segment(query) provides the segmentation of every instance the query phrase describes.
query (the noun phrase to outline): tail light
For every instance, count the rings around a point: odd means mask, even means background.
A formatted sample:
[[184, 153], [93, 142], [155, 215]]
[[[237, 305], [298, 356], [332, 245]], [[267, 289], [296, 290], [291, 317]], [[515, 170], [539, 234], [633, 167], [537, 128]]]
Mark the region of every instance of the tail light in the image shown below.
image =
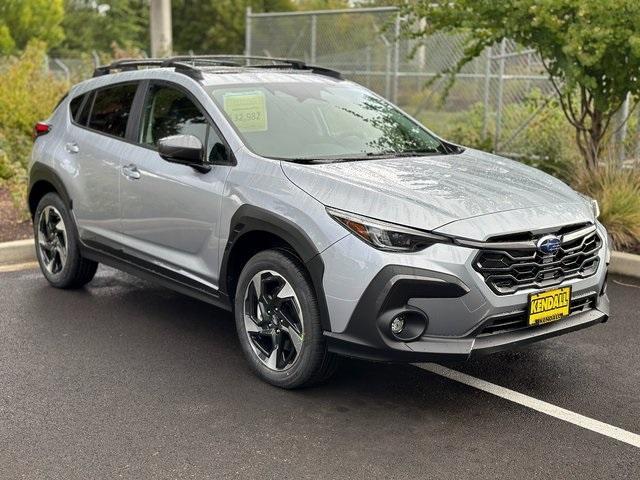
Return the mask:
[[33, 137], [35, 141], [35, 139], [50, 132], [51, 128], [52, 127], [48, 124], [44, 122], [39, 122], [35, 124]]

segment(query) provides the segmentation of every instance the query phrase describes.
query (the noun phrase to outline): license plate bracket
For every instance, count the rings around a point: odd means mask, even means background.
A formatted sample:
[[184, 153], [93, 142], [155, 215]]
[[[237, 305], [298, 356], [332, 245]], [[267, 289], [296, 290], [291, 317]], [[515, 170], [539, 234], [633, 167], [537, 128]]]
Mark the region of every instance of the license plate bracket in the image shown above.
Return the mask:
[[569, 315], [570, 311], [571, 295], [571, 286], [568, 286], [530, 294], [528, 300], [528, 324], [531, 326], [543, 324], [559, 320]]

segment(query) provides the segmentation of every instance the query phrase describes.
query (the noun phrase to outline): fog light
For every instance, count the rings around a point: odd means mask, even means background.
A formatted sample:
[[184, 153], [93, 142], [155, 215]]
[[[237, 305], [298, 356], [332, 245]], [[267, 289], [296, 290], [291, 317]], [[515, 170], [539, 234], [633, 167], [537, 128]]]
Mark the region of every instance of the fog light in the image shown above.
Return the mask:
[[404, 328], [405, 324], [405, 320], [402, 316], [398, 316], [393, 319], [391, 323], [391, 330], [393, 334], [398, 334], [402, 332]]

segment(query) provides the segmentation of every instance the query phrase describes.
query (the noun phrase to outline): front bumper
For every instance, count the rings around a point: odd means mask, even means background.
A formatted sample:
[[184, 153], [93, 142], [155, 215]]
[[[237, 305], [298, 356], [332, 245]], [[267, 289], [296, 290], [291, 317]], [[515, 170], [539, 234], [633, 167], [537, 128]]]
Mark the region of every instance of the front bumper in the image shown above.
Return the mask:
[[[322, 254], [325, 265], [325, 289], [332, 327], [325, 335], [329, 350], [342, 355], [374, 360], [411, 362], [432, 361], [458, 361], [559, 335], [605, 322], [609, 314], [609, 300], [605, 291], [607, 266], [606, 261], [606, 244], [599, 252], [600, 261], [596, 273], [586, 278], [571, 279], [553, 287], [570, 285], [572, 289], [572, 311], [568, 317], [544, 325], [530, 327], [525, 323], [529, 294], [539, 290], [523, 290], [514, 294], [500, 295], [490, 289], [483, 277], [470, 266], [478, 250], [456, 246], [438, 245], [419, 253], [400, 256], [361, 248], [363, 243], [349, 235]], [[402, 310], [411, 309], [424, 314], [427, 320], [424, 331], [410, 341], [400, 341], [389, 332], [390, 317]]]
[[607, 321], [608, 315], [597, 309], [593, 309], [574, 314], [562, 320], [535, 327], [496, 334], [483, 337], [453, 339], [424, 337], [414, 342], [370, 343], [367, 340], [344, 333], [340, 334], [325, 332], [329, 350], [340, 355], [378, 361], [416, 362], [447, 361], [465, 361], [471, 358], [527, 344], [585, 328]]

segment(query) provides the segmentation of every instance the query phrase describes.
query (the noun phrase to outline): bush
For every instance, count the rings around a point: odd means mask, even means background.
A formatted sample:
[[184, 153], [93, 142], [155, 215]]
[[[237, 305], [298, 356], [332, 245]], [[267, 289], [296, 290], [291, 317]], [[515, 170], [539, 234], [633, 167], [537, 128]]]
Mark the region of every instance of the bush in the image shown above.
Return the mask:
[[[513, 103], [505, 106], [502, 117], [501, 132], [501, 146], [497, 153], [523, 162], [553, 175], [569, 183], [580, 160], [571, 129], [556, 101], [552, 101], [545, 104], [546, 100], [539, 92], [533, 91], [523, 103]], [[470, 110], [453, 113], [440, 111], [421, 112], [419, 120], [444, 138], [465, 146], [493, 152], [494, 133], [496, 128], [494, 115], [488, 115], [487, 137], [483, 139], [484, 106], [476, 103]], [[528, 121], [528, 125], [517, 134], [517, 130]]]
[[[640, 170], [616, 168], [615, 149], [609, 149], [609, 166], [590, 172], [583, 167], [573, 136], [574, 132], [569, 126], [556, 102], [552, 101], [540, 111], [520, 134], [499, 153], [518, 160], [551, 174], [571, 185], [579, 191], [598, 200], [601, 210], [600, 220], [609, 231], [615, 249], [632, 250], [640, 245]], [[444, 138], [469, 147], [491, 151], [493, 137], [482, 138], [484, 110], [480, 103], [469, 110], [460, 112], [426, 111], [419, 115], [419, 120]], [[502, 138], [505, 140], [537, 110], [544, 99], [534, 93], [525, 103], [507, 105], [503, 114]], [[490, 134], [495, 131], [495, 118], [490, 116], [487, 130]]]
[[0, 68], [0, 138], [0, 186], [9, 188], [13, 196], [23, 209], [25, 208], [26, 178], [26, 169], [32, 144], [32, 134], [34, 123], [48, 117], [59, 100], [68, 88], [68, 84], [57, 79], [45, 70], [45, 46], [41, 42], [30, 43], [18, 58], [11, 57], [3, 59]]
[[640, 171], [627, 169], [618, 169], [611, 167], [605, 167], [592, 172], [581, 172], [575, 185], [578, 190], [587, 195], [598, 200], [601, 212], [600, 220], [607, 229], [611, 237], [614, 249], [628, 249], [640, 245]]

